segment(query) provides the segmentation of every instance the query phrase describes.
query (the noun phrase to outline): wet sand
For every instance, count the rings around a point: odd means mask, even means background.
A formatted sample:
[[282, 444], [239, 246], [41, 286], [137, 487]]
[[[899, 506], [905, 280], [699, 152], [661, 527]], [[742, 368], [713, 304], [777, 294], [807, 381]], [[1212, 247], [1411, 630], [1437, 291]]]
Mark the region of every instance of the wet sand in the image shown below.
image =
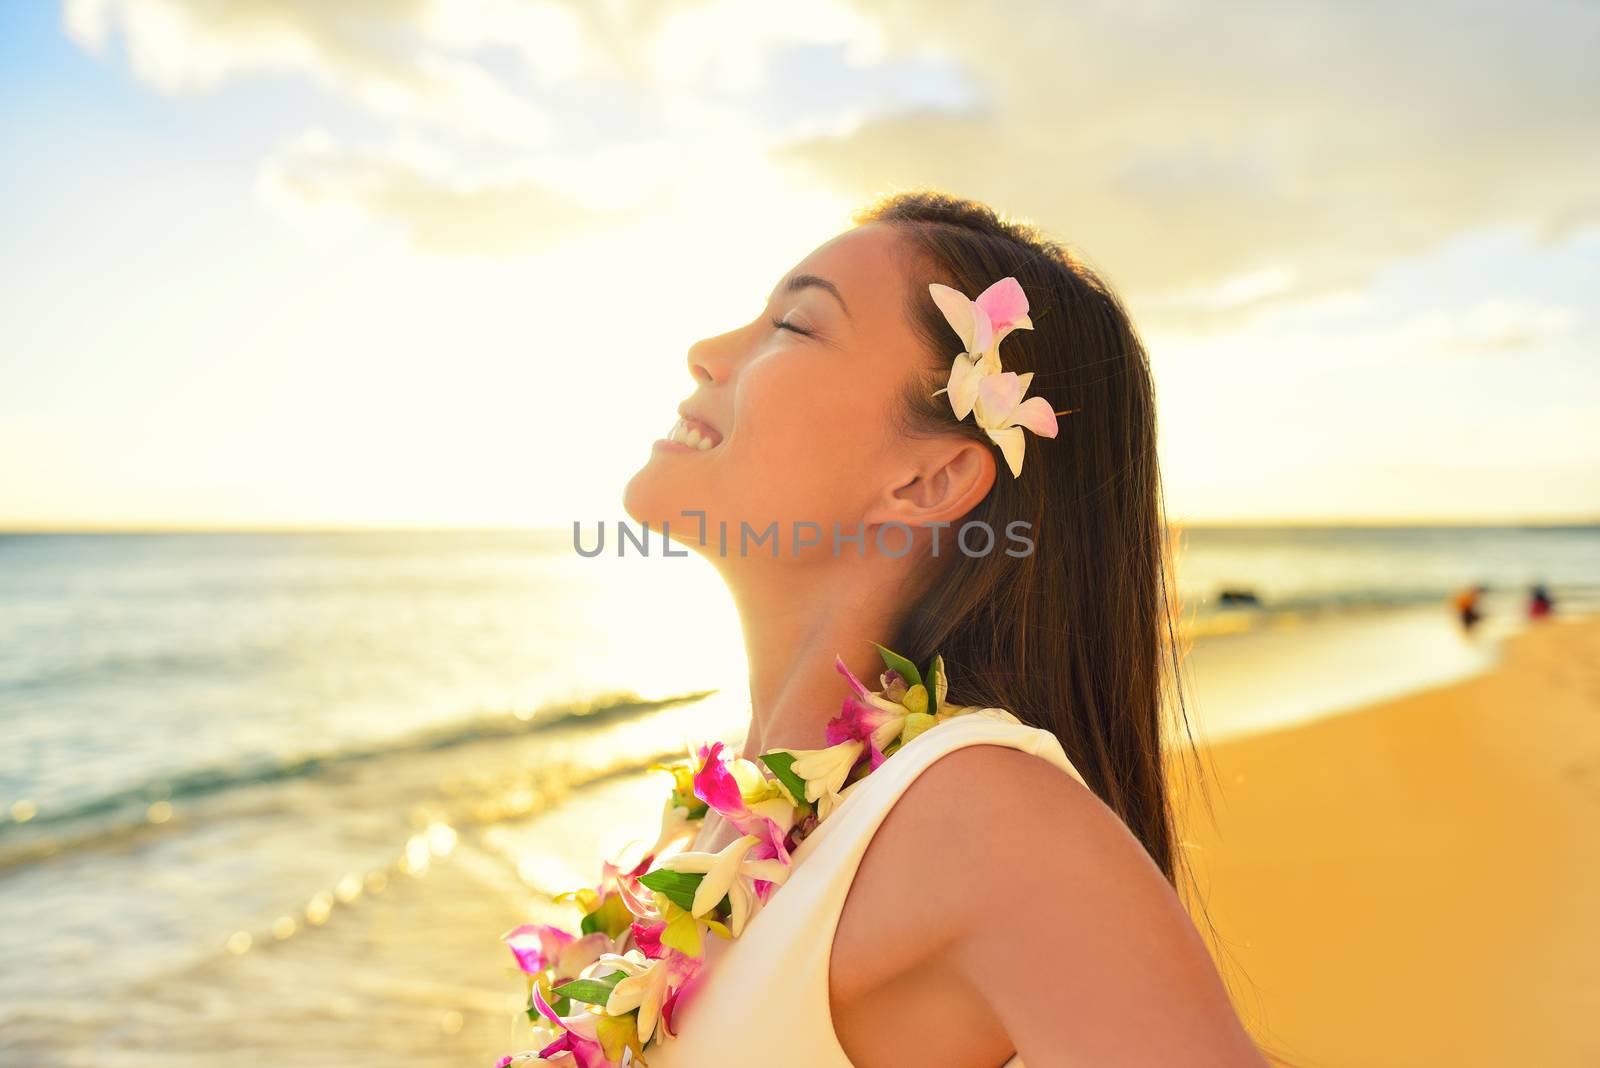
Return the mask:
[[1215, 823], [1190, 826], [1191, 854], [1219, 938], [1214, 946], [1242, 1014], [1261, 1040], [1297, 1065], [1347, 1067], [1600, 1064], [1600, 918], [1594, 908], [1600, 888], [1600, 620], [1542, 625], [1509, 640], [1502, 664], [1487, 674], [1289, 729], [1234, 740], [1213, 746]]

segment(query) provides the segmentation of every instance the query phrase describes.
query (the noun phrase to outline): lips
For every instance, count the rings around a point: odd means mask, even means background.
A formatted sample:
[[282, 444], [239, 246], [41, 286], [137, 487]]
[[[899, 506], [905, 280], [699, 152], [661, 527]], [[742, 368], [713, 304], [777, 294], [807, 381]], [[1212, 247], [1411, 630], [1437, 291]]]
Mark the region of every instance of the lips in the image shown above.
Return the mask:
[[668, 440], [699, 451], [706, 451], [721, 445], [722, 437], [720, 431], [703, 419], [680, 409], [680, 416], [666, 436]]

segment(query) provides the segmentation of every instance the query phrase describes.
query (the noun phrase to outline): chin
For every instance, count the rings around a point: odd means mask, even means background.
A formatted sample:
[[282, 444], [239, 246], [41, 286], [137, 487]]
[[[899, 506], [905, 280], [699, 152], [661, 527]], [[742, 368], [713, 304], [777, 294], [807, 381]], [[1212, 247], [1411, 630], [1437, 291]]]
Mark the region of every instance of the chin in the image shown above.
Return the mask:
[[665, 522], [680, 530], [698, 523], [694, 518], [681, 515], [684, 509], [698, 508], [705, 510], [704, 506], [687, 503], [692, 500], [704, 500], [704, 494], [695, 491], [690, 473], [679, 469], [671, 462], [678, 457], [654, 452], [628, 482], [623, 491], [622, 504], [626, 515], [636, 523], [642, 522], [659, 535]]
[[670, 508], [666, 506], [659, 473], [651, 471], [651, 465], [648, 460], [629, 480], [623, 490], [622, 507], [627, 516], [634, 521], [646, 523], [651, 529], [659, 531], [661, 518], [670, 517]]

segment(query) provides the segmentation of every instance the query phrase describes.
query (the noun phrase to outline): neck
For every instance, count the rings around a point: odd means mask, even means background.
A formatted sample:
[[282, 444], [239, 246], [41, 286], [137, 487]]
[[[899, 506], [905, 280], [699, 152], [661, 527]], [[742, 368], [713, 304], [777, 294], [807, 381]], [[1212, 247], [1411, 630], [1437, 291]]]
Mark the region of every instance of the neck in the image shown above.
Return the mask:
[[740, 615], [748, 662], [752, 720], [741, 754], [750, 760], [771, 749], [812, 749], [824, 747], [826, 723], [838, 714], [847, 686], [833, 664], [836, 655], [872, 689], [883, 666], [871, 642], [888, 643], [908, 596], [912, 553], [902, 559], [844, 556], [818, 561], [788, 561], [782, 566], [723, 571]]

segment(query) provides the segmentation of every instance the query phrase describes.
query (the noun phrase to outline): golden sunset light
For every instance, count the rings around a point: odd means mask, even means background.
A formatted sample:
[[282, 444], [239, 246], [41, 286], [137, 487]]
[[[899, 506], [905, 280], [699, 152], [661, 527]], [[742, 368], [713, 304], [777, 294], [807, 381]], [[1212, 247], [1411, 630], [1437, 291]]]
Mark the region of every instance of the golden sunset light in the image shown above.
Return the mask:
[[1600, 548], [1600, 4], [1566, 0], [1462, 4], [1053, 0], [13, 0], [0, 12], [0, 908], [0, 1067], [549, 1068], [1489, 1068], [1599, 1065]]

